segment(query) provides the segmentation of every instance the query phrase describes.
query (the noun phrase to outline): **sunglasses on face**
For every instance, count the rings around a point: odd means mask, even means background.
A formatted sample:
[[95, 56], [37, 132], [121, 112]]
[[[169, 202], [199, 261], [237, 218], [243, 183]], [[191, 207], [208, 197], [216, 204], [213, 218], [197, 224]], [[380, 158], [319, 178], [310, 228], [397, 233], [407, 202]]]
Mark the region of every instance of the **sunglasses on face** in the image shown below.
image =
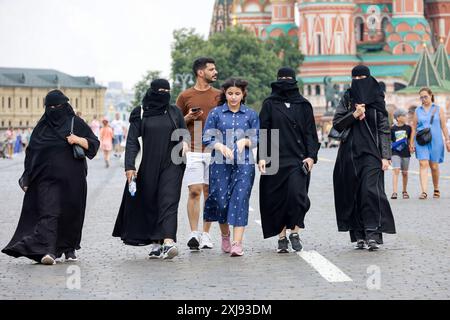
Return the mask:
[[420, 96], [420, 100], [425, 100], [429, 98], [429, 96]]

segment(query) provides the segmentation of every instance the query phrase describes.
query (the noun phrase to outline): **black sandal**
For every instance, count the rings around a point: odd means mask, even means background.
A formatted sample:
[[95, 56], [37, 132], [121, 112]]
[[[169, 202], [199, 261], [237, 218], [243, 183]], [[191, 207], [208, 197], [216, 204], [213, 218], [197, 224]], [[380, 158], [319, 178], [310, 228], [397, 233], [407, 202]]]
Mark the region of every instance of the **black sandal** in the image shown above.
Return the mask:
[[398, 194], [397, 193], [393, 193], [391, 197], [391, 199], [395, 200], [398, 199]]
[[439, 199], [441, 195], [439, 190], [434, 190], [433, 198], [438, 199]]
[[419, 198], [421, 200], [426, 200], [428, 196], [427, 193], [423, 192], [422, 193]]

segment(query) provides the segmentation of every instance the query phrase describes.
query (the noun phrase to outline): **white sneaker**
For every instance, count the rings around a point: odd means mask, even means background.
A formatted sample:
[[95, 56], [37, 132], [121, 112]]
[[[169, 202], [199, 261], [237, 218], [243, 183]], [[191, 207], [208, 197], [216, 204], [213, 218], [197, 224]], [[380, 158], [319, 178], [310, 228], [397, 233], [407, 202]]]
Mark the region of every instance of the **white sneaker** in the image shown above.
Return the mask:
[[213, 249], [213, 245], [211, 237], [209, 233], [205, 232], [204, 231], [201, 235], [200, 242], [200, 248], [205, 249]]

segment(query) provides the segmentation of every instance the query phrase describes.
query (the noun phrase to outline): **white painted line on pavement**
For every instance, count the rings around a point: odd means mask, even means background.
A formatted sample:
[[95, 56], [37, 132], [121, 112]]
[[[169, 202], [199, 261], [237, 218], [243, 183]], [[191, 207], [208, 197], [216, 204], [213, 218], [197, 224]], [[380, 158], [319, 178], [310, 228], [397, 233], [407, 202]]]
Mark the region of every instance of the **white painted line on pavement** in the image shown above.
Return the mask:
[[261, 220], [255, 220], [256, 223], [261, 226], [262, 225]]
[[324, 162], [335, 162], [335, 161], [328, 159], [319, 157], [318, 160]]
[[342, 271], [332, 263], [316, 251], [303, 251], [296, 253], [303, 259], [312, 267], [324, 278], [329, 282], [352, 282], [353, 280], [349, 277]]
[[249, 212], [254, 212], [255, 211], [251, 206], [249, 208]]

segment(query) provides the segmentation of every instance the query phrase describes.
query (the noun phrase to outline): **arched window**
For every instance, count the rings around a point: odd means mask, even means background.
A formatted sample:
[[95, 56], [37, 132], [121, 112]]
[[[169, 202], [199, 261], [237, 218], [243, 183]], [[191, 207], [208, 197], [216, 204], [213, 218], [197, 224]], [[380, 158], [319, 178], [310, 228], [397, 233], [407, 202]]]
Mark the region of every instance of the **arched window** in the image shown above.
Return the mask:
[[8, 97], [8, 107], [10, 110], [11, 106], [11, 97]]
[[320, 85], [316, 85], [315, 88], [315, 94], [316, 96], [320, 96], [321, 94], [321, 90]]
[[27, 110], [29, 106], [29, 100], [27, 97], [25, 100], [25, 106]]
[[358, 42], [362, 42], [364, 39], [364, 22], [362, 18], [361, 17], [357, 17], [355, 20], [355, 29], [356, 39]]
[[308, 96], [311, 96], [312, 94], [312, 90], [311, 85], [308, 85], [307, 88], [307, 92]]

